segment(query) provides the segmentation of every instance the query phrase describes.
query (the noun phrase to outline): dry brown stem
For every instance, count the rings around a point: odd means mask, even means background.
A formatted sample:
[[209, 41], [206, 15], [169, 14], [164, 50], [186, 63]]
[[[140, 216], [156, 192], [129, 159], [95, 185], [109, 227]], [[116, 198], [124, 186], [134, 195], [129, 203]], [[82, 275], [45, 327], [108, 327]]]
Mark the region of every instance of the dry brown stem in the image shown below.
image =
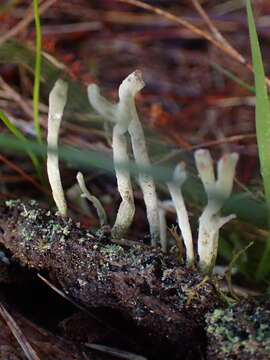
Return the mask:
[[[224, 39], [215, 39], [212, 35], [205, 31], [195, 26], [189, 22], [180, 17], [176, 16], [169, 12], [162, 9], [143, 2], [139, 0], [116, 0], [118, 1], [131, 4], [144, 9], [155, 13], [181, 25], [185, 27], [191, 31], [195, 34], [209, 41], [210, 42], [233, 59], [242, 64], [249, 70], [253, 72], [253, 68], [251, 64], [235, 49], [226, 41], [224, 43]], [[264, 77], [269, 87], [270, 85], [270, 78]]]
[[[0, 38], [0, 45], [6, 41], [9, 40], [14, 37], [19, 33], [22, 31], [33, 21], [34, 17], [33, 7], [31, 2], [30, 6], [27, 8], [25, 17], [1, 37]], [[48, 9], [50, 7], [56, 2], [59, 0], [49, 0], [40, 5], [39, 14], [41, 15], [45, 13]]]

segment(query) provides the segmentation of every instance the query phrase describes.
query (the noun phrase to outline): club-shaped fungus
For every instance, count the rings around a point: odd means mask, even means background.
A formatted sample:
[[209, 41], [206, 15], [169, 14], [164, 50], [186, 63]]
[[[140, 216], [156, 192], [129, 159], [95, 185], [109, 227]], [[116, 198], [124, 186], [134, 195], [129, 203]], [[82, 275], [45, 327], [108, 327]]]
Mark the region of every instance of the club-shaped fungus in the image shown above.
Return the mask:
[[49, 98], [48, 128], [47, 141], [48, 146], [47, 159], [47, 170], [49, 182], [52, 190], [52, 194], [58, 210], [61, 216], [67, 216], [67, 206], [61, 180], [59, 168], [59, 162], [57, 150], [58, 150], [58, 143], [59, 131], [64, 109], [66, 103], [67, 97], [67, 91], [68, 87], [66, 83], [60, 79], [56, 81], [56, 82], [53, 88], [50, 93]]
[[[129, 171], [126, 169], [117, 167], [117, 163], [128, 163], [127, 143], [126, 134], [128, 132], [131, 138], [132, 148], [136, 163], [140, 166], [150, 167], [150, 163], [146, 147], [143, 129], [138, 117], [135, 104], [135, 95], [145, 86], [141, 72], [137, 70], [128, 76], [121, 84], [119, 88], [119, 102], [116, 104], [109, 103], [101, 94], [97, 85], [90, 85], [88, 88], [88, 95], [90, 103], [97, 112], [107, 120], [114, 124], [112, 145], [118, 189], [122, 199], [112, 231], [112, 235], [119, 238], [125, 233], [131, 224], [134, 216], [135, 209], [132, 189]], [[151, 176], [143, 174], [139, 174], [139, 181], [143, 194], [146, 207], [152, 242], [152, 245], [156, 245], [159, 238], [159, 221], [157, 201], [157, 197], [154, 182]]]

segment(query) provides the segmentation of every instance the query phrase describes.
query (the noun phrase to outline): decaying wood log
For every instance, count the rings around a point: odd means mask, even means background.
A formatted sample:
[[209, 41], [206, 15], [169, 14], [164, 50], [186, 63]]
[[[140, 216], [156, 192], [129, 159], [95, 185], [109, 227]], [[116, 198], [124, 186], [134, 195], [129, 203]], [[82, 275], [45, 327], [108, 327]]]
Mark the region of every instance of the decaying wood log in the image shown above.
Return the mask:
[[35, 201], [24, 203], [18, 200], [11, 200], [0, 206], [0, 241], [20, 264], [31, 268], [47, 270], [48, 274], [61, 285], [63, 291], [78, 302], [88, 308], [104, 308], [116, 310], [123, 317], [141, 329], [156, 345], [157, 352], [159, 344], [169, 344], [175, 348], [175, 359], [192, 359], [202, 352], [205, 345], [203, 329], [205, 312], [215, 308], [220, 302], [213, 285], [208, 281], [203, 282], [202, 276], [192, 269], [180, 266], [172, 256], [165, 256], [159, 249], [146, 246], [142, 243], [137, 243], [125, 241], [114, 243], [108, 233], [92, 234], [91, 230], [83, 228], [69, 218], [61, 218], [47, 210], [41, 209]]

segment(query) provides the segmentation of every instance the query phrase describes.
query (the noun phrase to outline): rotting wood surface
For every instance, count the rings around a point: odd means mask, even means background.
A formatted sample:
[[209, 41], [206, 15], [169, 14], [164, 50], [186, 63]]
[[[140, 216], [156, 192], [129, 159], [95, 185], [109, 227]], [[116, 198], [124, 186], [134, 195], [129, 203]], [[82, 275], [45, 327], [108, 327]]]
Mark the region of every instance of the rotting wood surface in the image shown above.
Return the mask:
[[204, 351], [205, 341], [203, 329], [205, 312], [214, 309], [219, 303], [219, 299], [211, 282], [203, 282], [201, 286], [195, 287], [202, 281], [202, 277], [195, 271], [178, 265], [173, 257], [164, 255], [158, 248], [152, 248], [139, 243], [124, 241], [123, 245], [113, 243], [108, 234], [93, 235], [89, 229], [81, 228], [79, 223], [75, 223], [69, 218], [61, 218], [42, 208], [34, 201], [25, 204], [18, 200], [5, 202], [0, 208], [0, 241], [13, 255], [13, 259], [19, 261], [21, 265], [40, 270], [46, 270], [52, 279], [54, 279], [66, 294], [87, 308], [101, 308], [112, 309], [141, 329], [144, 337], [149, 338], [148, 342], [156, 345], [153, 349], [147, 350], [146, 355], [153, 359], [160, 350], [159, 345], [166, 344], [174, 349], [175, 359], [193, 359]]

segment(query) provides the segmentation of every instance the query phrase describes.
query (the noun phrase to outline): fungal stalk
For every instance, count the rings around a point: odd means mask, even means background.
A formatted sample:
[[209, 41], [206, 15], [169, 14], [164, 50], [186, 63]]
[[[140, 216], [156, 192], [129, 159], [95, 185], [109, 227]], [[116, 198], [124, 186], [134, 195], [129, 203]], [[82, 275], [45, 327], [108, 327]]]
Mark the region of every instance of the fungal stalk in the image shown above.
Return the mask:
[[[146, 208], [148, 223], [149, 223], [151, 238], [151, 245], [156, 246], [160, 239], [160, 228], [158, 210], [158, 201], [154, 181], [151, 175], [140, 173], [138, 178], [141, 189], [143, 193], [144, 200]], [[138, 116], [135, 105], [134, 100], [130, 104], [130, 111], [131, 121], [128, 129], [131, 139], [132, 147], [135, 160], [138, 166], [146, 168], [150, 167], [150, 160], [148, 155], [144, 133], [143, 128]]]
[[202, 149], [195, 152], [195, 158], [196, 166], [207, 195], [207, 204], [199, 220], [198, 243], [199, 267], [200, 271], [204, 273], [211, 273], [216, 260], [218, 245], [219, 229], [226, 223], [235, 218], [234, 214], [223, 217], [219, 214], [225, 200], [231, 195], [236, 166], [238, 159], [238, 153], [224, 154], [218, 162], [217, 171], [217, 179], [215, 179], [213, 161], [208, 150], [202, 150]]
[[82, 192], [78, 183], [74, 183], [66, 192], [66, 195], [68, 199], [69, 200], [79, 209], [83, 211], [83, 212], [87, 214], [92, 215], [92, 213], [90, 209], [86, 198], [82, 197], [81, 196]]
[[47, 159], [47, 170], [49, 182], [52, 190], [52, 194], [58, 210], [61, 216], [67, 216], [67, 206], [62, 185], [61, 180], [59, 168], [58, 147], [58, 143], [59, 131], [64, 109], [66, 103], [67, 95], [67, 83], [66, 83], [60, 79], [56, 81], [56, 82], [53, 88], [50, 93], [49, 98], [48, 128], [47, 141], [48, 146]]
[[100, 223], [101, 226], [103, 226], [107, 224], [107, 216], [105, 211], [100, 201], [95, 196], [91, 195], [86, 186], [83, 175], [81, 172], [78, 172], [76, 177], [80, 188], [82, 193], [81, 196], [83, 198], [87, 198], [93, 205], [96, 209]]
[[100, 94], [99, 88], [95, 85], [90, 85], [88, 88], [88, 95], [90, 103], [97, 112], [106, 119], [114, 123], [112, 144], [113, 150], [113, 156], [118, 188], [122, 200], [118, 210], [115, 223], [112, 229], [112, 236], [116, 238], [121, 238], [130, 226], [133, 220], [135, 209], [132, 186], [130, 176], [129, 170], [119, 166], [118, 164], [129, 163], [129, 158], [127, 148], [127, 143], [126, 134], [130, 123], [132, 119], [131, 113], [131, 109], [136, 93], [140, 91], [144, 85], [140, 71], [135, 71], [126, 78], [121, 84], [119, 88], [119, 101], [116, 105], [109, 102], [103, 97]]
[[172, 200], [167, 200], [160, 202], [160, 203], [158, 211], [159, 216], [160, 232], [160, 242], [161, 248], [164, 253], [167, 253], [168, 249], [167, 232], [166, 210], [165, 207], [170, 207], [173, 209], [175, 208], [174, 204]]
[[195, 261], [192, 234], [187, 211], [184, 201], [181, 189], [182, 186], [186, 180], [187, 176], [185, 168], [185, 164], [182, 162], [176, 166], [174, 173], [173, 179], [174, 181], [167, 184], [174, 205], [176, 210], [179, 227], [181, 231], [182, 236], [186, 251], [186, 262], [188, 266], [193, 266]]
[[126, 168], [120, 167], [117, 165], [123, 163], [128, 165], [129, 159], [127, 148], [127, 141], [126, 136], [119, 133], [117, 125], [115, 125], [113, 131], [112, 145], [113, 149], [113, 157], [117, 182], [118, 190], [122, 200], [119, 207], [114, 225], [112, 229], [112, 236], [115, 238], [121, 238], [128, 230], [132, 223], [135, 212], [135, 207], [131, 180], [129, 170]]
[[[130, 178], [128, 170], [117, 168], [117, 162], [127, 162], [129, 159], [127, 153], [127, 146], [125, 134], [128, 131], [131, 138], [132, 148], [135, 160], [139, 167], [150, 167], [150, 161], [147, 151], [143, 129], [137, 114], [134, 97], [145, 85], [142, 76], [141, 72], [137, 70], [128, 76], [122, 83], [119, 88], [119, 100], [118, 104], [113, 104], [109, 102], [103, 97], [100, 94], [99, 88], [95, 85], [88, 86], [88, 94], [89, 100], [94, 109], [102, 116], [115, 124], [113, 131], [113, 140], [112, 144], [119, 192], [122, 198], [122, 202], [119, 208], [115, 224], [112, 230], [113, 234], [118, 237], [126, 231], [132, 222], [135, 210]], [[153, 178], [149, 175], [139, 173], [139, 183], [143, 193], [151, 235], [151, 239], [152, 245], [157, 245], [160, 235], [160, 230], [158, 210], [158, 202]]]

